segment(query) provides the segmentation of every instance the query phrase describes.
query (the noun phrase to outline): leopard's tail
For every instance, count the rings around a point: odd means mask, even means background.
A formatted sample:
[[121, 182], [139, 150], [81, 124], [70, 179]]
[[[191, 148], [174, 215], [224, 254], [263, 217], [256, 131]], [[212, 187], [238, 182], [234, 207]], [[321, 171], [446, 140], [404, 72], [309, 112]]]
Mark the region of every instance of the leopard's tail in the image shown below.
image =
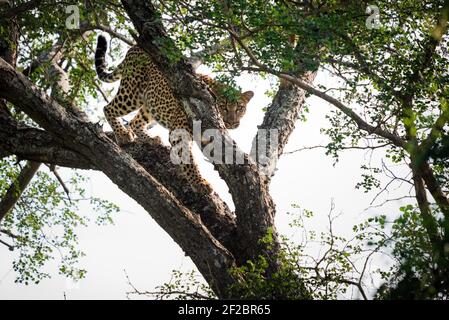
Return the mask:
[[111, 73], [107, 72], [107, 66], [105, 58], [106, 53], [107, 49], [107, 42], [104, 36], [100, 35], [97, 40], [97, 46], [95, 54], [95, 65], [97, 74], [100, 79], [105, 82], [111, 83], [120, 80], [121, 77], [120, 66], [115, 69]]

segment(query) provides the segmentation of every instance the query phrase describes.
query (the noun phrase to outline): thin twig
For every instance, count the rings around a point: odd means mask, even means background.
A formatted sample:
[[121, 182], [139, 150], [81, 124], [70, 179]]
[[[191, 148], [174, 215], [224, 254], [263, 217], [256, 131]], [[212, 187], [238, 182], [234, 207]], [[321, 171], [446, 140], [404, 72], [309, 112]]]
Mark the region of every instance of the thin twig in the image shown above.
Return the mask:
[[68, 198], [71, 203], [72, 201], [70, 197], [70, 192], [68, 188], [63, 180], [60, 176], [56, 169], [56, 166], [54, 165], [50, 165], [49, 167], [51, 172], [52, 172], [62, 187]]

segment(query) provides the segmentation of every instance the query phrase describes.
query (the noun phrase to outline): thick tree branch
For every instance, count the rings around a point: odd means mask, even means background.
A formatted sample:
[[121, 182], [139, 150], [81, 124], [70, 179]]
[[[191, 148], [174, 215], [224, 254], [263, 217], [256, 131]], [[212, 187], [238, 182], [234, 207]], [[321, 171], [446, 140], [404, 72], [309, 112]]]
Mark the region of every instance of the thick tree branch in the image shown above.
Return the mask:
[[143, 206], [157, 222], [181, 247], [191, 258], [211, 286], [219, 296], [225, 297], [226, 293], [219, 290], [228, 287], [236, 281], [229, 275], [228, 270], [235, 264], [232, 256], [210, 233], [201, 222], [200, 217], [189, 210], [184, 206], [162, 185], [133, 159], [108, 138], [98, 127], [75, 115], [67, 112], [63, 107], [39, 90], [22, 74], [16, 71], [2, 59], [0, 59], [0, 97], [5, 98], [29, 116], [42, 127], [53, 135], [59, 138], [65, 147], [76, 150], [91, 161], [95, 166], [106, 174], [117, 186]]
[[[278, 159], [283, 153], [284, 148], [288, 141], [288, 139], [293, 131], [301, 108], [304, 104], [306, 99], [306, 92], [298, 87], [293, 85], [281, 86], [267, 110], [262, 123], [258, 128], [262, 130], [267, 130], [263, 133], [269, 136], [265, 139], [269, 141], [270, 130], [275, 129], [278, 135], [277, 148], [266, 148], [267, 153], [264, 165], [264, 173], [270, 177], [274, 174], [274, 170]], [[307, 72], [302, 78], [304, 82], [311, 84], [316, 76], [316, 72]], [[253, 140], [252, 148], [255, 149], [258, 143], [259, 134]]]
[[[145, 144], [133, 143], [122, 147], [128, 153], [143, 167], [165, 186], [186, 206], [191, 210], [200, 214], [202, 220], [214, 236], [227, 247], [231, 248], [235, 245], [233, 239], [235, 235], [235, 219], [228, 207], [216, 193], [204, 197], [196, 193], [187, 182], [181, 183], [184, 179], [176, 166], [170, 160], [170, 149], [156, 140]], [[10, 118], [0, 115], [0, 152], [5, 156], [14, 154], [20, 159], [37, 161], [52, 165], [77, 169], [86, 169], [99, 170], [90, 160], [75, 150], [69, 149], [51, 134], [43, 130], [34, 128], [18, 123]], [[113, 134], [109, 131], [108, 136], [113, 139]]]
[[103, 31], [107, 33], [112, 37], [116, 38], [122, 41], [128, 45], [132, 46], [136, 44], [125, 36], [112, 29], [106, 25], [100, 24], [101, 23], [93, 24], [89, 23], [91, 22], [85, 21], [80, 23], [80, 28], [79, 33], [83, 33], [87, 31], [99, 30]]
[[268, 68], [262, 64], [257, 68], [250, 67], [244, 68], [250, 71], [267, 72], [277, 76], [282, 79], [287, 80], [296, 85], [300, 88], [328, 102], [336, 107], [353, 121], [354, 121], [358, 128], [370, 134], [375, 134], [389, 141], [393, 144], [404, 149], [406, 146], [406, 142], [399, 136], [386, 130], [385, 130], [378, 126], [373, 126], [369, 124], [350, 108], [345, 105], [340, 101], [313, 87], [302, 80], [291, 75]]
[[15, 154], [19, 159], [23, 159], [66, 167], [82, 169], [95, 169], [91, 162], [81, 154], [67, 148], [50, 134], [42, 130], [19, 124], [10, 118], [0, 115], [0, 149], [7, 155]]
[[427, 232], [428, 237], [435, 248], [439, 248], [439, 246], [441, 239], [438, 229], [437, 221], [433, 216], [430, 209], [430, 205], [428, 201], [425, 187], [421, 171], [414, 164], [414, 162], [412, 157], [411, 166], [413, 177], [413, 182], [415, 190], [415, 195], [420, 211], [423, 221], [423, 225]]
[[274, 226], [274, 217], [275, 211], [274, 204], [268, 190], [268, 184], [265, 177], [261, 175], [256, 164], [238, 148], [236, 144], [230, 137], [225, 129], [224, 124], [217, 110], [215, 102], [205, 85], [195, 75], [190, 64], [181, 58], [177, 63], [173, 63], [165, 56], [163, 52], [179, 53], [173, 42], [166, 33], [161, 23], [159, 14], [149, 2], [138, 0], [122, 0], [123, 5], [139, 34], [138, 43], [160, 67], [173, 91], [183, 103], [185, 107], [195, 119], [201, 119], [203, 129], [214, 128], [219, 128], [224, 143], [228, 146], [232, 146], [233, 150], [244, 160], [244, 164], [215, 164], [215, 168], [228, 186], [236, 208], [238, 234], [241, 245], [246, 247], [244, 254], [236, 259], [242, 262], [264, 252], [263, 245], [258, 241], [271, 230], [276, 234]]
[[[440, 184], [437, 180], [434, 174], [432, 169], [427, 161], [424, 161], [420, 167], [422, 177], [430, 193], [434, 199], [436, 203], [444, 215], [446, 223], [449, 224], [449, 200], [448, 198], [441, 188]], [[449, 240], [449, 227], [448, 225], [447, 236]]]
[[439, 137], [441, 137], [444, 127], [449, 121], [449, 107], [445, 106], [442, 106], [443, 109], [439, 117], [437, 118], [425, 140], [420, 144], [418, 152], [424, 161], [427, 156], [429, 152], [436, 142]]

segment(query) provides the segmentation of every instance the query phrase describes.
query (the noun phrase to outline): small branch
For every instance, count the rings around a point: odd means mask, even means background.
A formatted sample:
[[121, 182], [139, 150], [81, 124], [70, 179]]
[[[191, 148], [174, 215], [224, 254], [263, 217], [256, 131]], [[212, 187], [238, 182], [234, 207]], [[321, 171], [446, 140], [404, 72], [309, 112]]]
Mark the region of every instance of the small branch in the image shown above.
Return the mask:
[[250, 67], [244, 67], [245, 70], [259, 72], [267, 72], [277, 76], [282, 79], [286, 80], [296, 85], [300, 88], [328, 102], [336, 107], [355, 122], [360, 129], [372, 134], [376, 134], [390, 141], [397, 146], [402, 148], [406, 148], [406, 142], [400, 137], [379, 127], [372, 126], [365, 121], [351, 109], [338, 100], [315, 88], [302, 80], [287, 73], [281, 72], [270, 68], [261, 63], [249, 47], [235, 34], [230, 31], [232, 35], [247, 54], [252, 62], [258, 68]]
[[40, 163], [28, 161], [26, 165], [21, 172], [17, 178], [15, 182], [13, 182], [7, 191], [0, 203], [0, 222], [12, 209], [16, 204], [22, 194], [40, 167]]
[[24, 75], [29, 76], [39, 67], [46, 62], [51, 61], [61, 52], [63, 48], [64, 42], [62, 39], [59, 39], [50, 49], [41, 53], [36, 59], [31, 62], [29, 66], [25, 68], [22, 72]]
[[11, 232], [11, 231], [3, 229], [0, 229], [0, 233], [2, 233], [10, 237], [15, 239], [19, 239], [19, 236], [16, 235]]
[[0, 239], [0, 243], [6, 245], [4, 246], [8, 247], [9, 250], [12, 251], [14, 250], [14, 246], [9, 244], [6, 242]]
[[136, 288], [130, 280], [126, 270], [124, 270], [125, 276], [127, 280], [128, 285], [133, 289], [133, 291], [126, 292], [126, 294], [129, 299], [129, 295], [142, 295], [147, 296], [151, 298], [158, 297], [158, 295], [161, 299], [165, 297], [171, 297], [177, 295], [182, 295], [193, 299], [208, 300], [215, 300], [210, 297], [201, 294], [197, 292], [186, 292], [178, 290], [158, 291], [141, 291]]
[[[342, 150], [373, 150], [385, 147], [391, 144], [389, 143], [379, 145], [375, 146], [355, 146], [341, 147]], [[325, 149], [328, 147], [324, 145], [315, 145], [317, 146], [300, 147], [302, 148], [295, 149], [291, 151], [287, 151], [282, 154], [286, 155], [293, 154], [299, 152], [308, 150], [321, 149]]]
[[335, 281], [338, 282], [349, 284], [354, 286], [357, 287], [357, 288], [361, 294], [364, 300], [368, 300], [368, 298], [360, 282], [356, 282], [351, 280], [343, 279], [339, 279]]
[[449, 199], [441, 188], [441, 187], [433, 172], [432, 168], [430, 166], [426, 160], [420, 168], [423, 179], [429, 191], [439, 207], [444, 215], [447, 224], [449, 222]]
[[419, 147], [420, 150], [418, 151], [425, 162], [426, 157], [427, 157], [430, 150], [434, 145], [436, 141], [443, 131], [444, 126], [449, 122], [449, 107], [446, 106], [442, 107], [443, 109], [440, 115], [435, 122], [432, 127], [429, 134]]
[[63, 180], [60, 176], [56, 169], [56, 166], [54, 165], [50, 165], [49, 167], [51, 172], [52, 172], [62, 187], [68, 198], [71, 203], [70, 192], [68, 188]]
[[86, 26], [86, 28], [95, 29], [103, 31], [109, 34], [113, 37], [118, 39], [130, 46], [134, 46], [136, 44], [135, 43], [127, 38], [123, 35], [106, 26], [98, 24], [96, 25], [90, 25]]

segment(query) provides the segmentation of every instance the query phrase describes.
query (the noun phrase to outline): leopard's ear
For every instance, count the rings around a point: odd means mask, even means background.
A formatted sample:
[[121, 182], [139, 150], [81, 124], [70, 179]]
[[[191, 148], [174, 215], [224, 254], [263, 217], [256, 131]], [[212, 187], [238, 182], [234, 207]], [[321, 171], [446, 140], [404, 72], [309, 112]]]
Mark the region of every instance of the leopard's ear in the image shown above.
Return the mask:
[[253, 98], [254, 94], [254, 92], [252, 91], [247, 91], [242, 93], [242, 98], [248, 102]]

